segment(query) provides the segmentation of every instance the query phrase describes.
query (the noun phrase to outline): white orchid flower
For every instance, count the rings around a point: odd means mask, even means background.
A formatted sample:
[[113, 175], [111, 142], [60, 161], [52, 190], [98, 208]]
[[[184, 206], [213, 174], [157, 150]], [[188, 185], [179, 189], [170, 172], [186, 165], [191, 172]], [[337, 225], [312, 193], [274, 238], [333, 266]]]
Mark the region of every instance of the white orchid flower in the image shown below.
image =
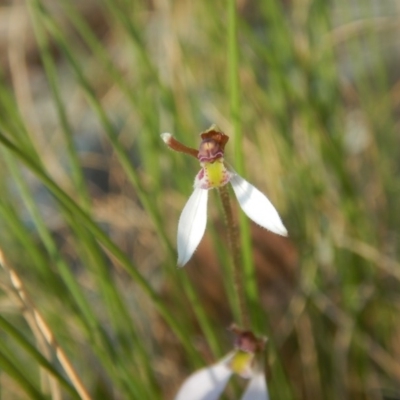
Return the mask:
[[214, 125], [209, 129], [201, 134], [202, 141], [198, 151], [185, 146], [172, 137], [171, 133], [164, 133], [160, 136], [171, 149], [189, 154], [198, 158], [200, 162], [201, 168], [195, 179], [193, 192], [183, 210], [179, 221], [177, 242], [178, 252], [178, 266], [184, 266], [189, 260], [198, 246], [205, 232], [207, 217], [207, 210], [208, 190], [226, 185], [230, 182], [241, 208], [249, 218], [262, 227], [279, 235], [287, 236], [287, 231], [282, 222], [277, 211], [267, 197], [233, 170], [224, 160], [224, 148], [229, 138]]
[[[202, 369], [193, 374], [184, 382], [174, 400], [215, 400], [219, 399], [233, 373], [225, 361], [223, 360], [207, 368]], [[269, 400], [268, 389], [264, 374], [261, 370], [254, 372], [241, 399], [242, 400]]]
[[[257, 340], [251, 333], [243, 331], [239, 335], [250, 335], [250, 340], [253, 350], [251, 351], [239, 348], [229, 354], [217, 363], [209, 367], [201, 369], [190, 376], [184, 382], [176, 395], [175, 400], [215, 400], [219, 399], [232, 375], [235, 373], [246, 379], [249, 379], [249, 384], [240, 400], [269, 400], [268, 390], [261, 362], [255, 363], [255, 355], [263, 350], [259, 346], [263, 347], [265, 342]], [[249, 337], [244, 340], [248, 342]]]
[[174, 400], [213, 400], [219, 398], [233, 373], [233, 372], [226, 364], [223, 360], [216, 364], [198, 371], [191, 375], [183, 384], [180, 388]]

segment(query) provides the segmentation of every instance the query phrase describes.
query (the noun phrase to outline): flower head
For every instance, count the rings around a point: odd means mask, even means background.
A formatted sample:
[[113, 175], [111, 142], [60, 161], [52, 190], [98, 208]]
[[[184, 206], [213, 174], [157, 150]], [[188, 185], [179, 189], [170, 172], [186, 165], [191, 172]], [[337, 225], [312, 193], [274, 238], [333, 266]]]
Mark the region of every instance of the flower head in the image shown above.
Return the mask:
[[276, 210], [267, 197], [233, 170], [224, 160], [224, 150], [229, 137], [213, 124], [209, 129], [200, 135], [202, 140], [198, 150], [190, 148], [177, 141], [168, 133], [164, 133], [160, 136], [168, 146], [174, 150], [197, 157], [200, 163], [201, 168], [194, 181], [194, 190], [183, 210], [179, 221], [177, 242], [178, 252], [178, 266], [184, 266], [190, 259], [204, 235], [207, 218], [207, 212], [208, 190], [220, 187], [230, 183], [242, 209], [247, 216], [260, 226], [282, 236], [287, 236], [287, 232]]
[[240, 330], [238, 327], [231, 328], [237, 336], [234, 350], [218, 362], [210, 367], [204, 368], [196, 372], [187, 379], [180, 388], [174, 400], [216, 400], [219, 398], [232, 375], [236, 374], [246, 379], [250, 380], [244, 393], [240, 400], [269, 400], [267, 385], [263, 369], [263, 364], [261, 354], [263, 352], [265, 344], [265, 338], [259, 339], [254, 336], [252, 332]]

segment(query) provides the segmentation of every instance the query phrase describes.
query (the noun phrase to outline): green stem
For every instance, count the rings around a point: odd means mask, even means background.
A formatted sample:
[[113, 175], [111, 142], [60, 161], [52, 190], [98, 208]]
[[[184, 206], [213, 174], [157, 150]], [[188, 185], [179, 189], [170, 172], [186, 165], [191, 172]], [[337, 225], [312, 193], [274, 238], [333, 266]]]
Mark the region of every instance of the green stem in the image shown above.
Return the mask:
[[[234, 137], [234, 149], [235, 169], [240, 175], [244, 175], [243, 138], [240, 115], [240, 91], [239, 68], [239, 58], [238, 33], [237, 24], [238, 20], [237, 15], [236, 0], [228, 0], [228, 58], [229, 80], [230, 116], [232, 121]], [[240, 212], [239, 221], [240, 230], [241, 256], [241, 263], [243, 274], [245, 278], [243, 283], [246, 296], [252, 306], [249, 310], [251, 314], [252, 327], [261, 330], [262, 323], [259, 319], [259, 315], [257, 311], [258, 307], [256, 306], [259, 302], [259, 296], [255, 274], [255, 268], [252, 256], [251, 238], [249, 222], [246, 216]]]
[[237, 27], [236, 4], [236, 0], [228, 0], [228, 58], [229, 80], [229, 88], [230, 110], [233, 127], [235, 150], [235, 165], [239, 173], [242, 174], [243, 172], [242, 139], [239, 110], [240, 112], [239, 79], [239, 59], [237, 37]]
[[227, 186], [226, 185], [219, 188], [219, 192], [225, 216], [227, 227], [229, 245], [232, 252], [232, 265], [233, 269], [232, 273], [234, 284], [234, 290], [236, 295], [235, 302], [235, 310], [236, 318], [238, 318], [238, 323], [244, 328], [248, 327], [248, 315], [246, 305], [245, 293], [243, 283], [241, 264], [240, 238], [237, 224], [234, 220]]

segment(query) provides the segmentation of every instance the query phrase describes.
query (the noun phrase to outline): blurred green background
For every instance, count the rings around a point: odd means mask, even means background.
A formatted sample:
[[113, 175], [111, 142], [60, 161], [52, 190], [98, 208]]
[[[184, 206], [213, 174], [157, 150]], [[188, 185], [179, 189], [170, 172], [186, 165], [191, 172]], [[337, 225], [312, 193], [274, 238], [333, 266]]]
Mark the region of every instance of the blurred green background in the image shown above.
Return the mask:
[[[9, 1], [0, 2], [0, 248], [6, 260], [0, 276], [0, 399], [77, 399], [76, 384], [69, 378], [53, 344], [47, 344], [34, 315], [39, 311], [93, 399], [172, 399], [183, 379], [196, 369], [214, 362], [232, 349], [232, 337], [226, 329], [234, 319], [231, 311], [234, 295], [223, 215], [217, 195], [210, 196], [207, 233], [194, 257], [184, 269], [176, 269], [175, 238], [179, 215], [191, 192], [198, 162], [166, 148], [159, 135], [166, 130], [191, 147], [199, 146], [199, 134], [215, 122], [230, 137], [226, 158], [243, 176], [268, 195], [281, 214], [291, 239], [276, 237], [247, 221], [235, 205], [242, 233], [242, 254], [246, 293], [254, 332], [269, 337], [267, 376], [271, 399], [400, 399], [400, 232], [400, 41], [400, 5], [398, 1], [288, 0], [221, 2], [204, 1], [54, 0]], [[30, 299], [17, 294], [6, 268], [18, 275]], [[226, 398], [237, 399], [245, 383], [237, 379], [228, 389]]]

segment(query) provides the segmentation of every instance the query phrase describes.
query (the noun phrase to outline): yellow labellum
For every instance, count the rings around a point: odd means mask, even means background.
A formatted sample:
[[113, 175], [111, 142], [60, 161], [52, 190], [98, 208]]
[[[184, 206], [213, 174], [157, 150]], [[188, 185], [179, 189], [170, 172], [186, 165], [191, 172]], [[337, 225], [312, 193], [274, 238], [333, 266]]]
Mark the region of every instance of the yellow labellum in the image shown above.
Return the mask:
[[228, 179], [228, 174], [222, 158], [211, 163], [209, 162], [204, 162], [203, 165], [207, 180], [208, 180], [208, 184], [210, 188], [223, 186], [227, 183]]
[[246, 374], [251, 366], [252, 361], [254, 357], [254, 354], [252, 353], [241, 351], [240, 350], [235, 353], [229, 364], [229, 366], [233, 372], [238, 373], [236, 374], [241, 375]]

